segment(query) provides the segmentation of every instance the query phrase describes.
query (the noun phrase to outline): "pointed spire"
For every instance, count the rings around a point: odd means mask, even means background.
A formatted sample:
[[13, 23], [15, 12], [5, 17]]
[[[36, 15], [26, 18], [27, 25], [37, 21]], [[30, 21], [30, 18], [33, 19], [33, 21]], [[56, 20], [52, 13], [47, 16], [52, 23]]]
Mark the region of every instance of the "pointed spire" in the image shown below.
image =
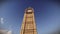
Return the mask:
[[34, 9], [31, 7], [29, 7], [25, 9], [25, 12], [34, 12]]
[[32, 10], [32, 7], [29, 7], [26, 9], [31, 10]]

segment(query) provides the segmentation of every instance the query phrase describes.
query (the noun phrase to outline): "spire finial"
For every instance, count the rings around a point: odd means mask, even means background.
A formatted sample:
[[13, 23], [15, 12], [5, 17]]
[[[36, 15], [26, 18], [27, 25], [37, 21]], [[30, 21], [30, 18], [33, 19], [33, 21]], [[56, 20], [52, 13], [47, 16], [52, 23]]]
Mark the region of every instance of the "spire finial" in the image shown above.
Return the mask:
[[26, 8], [25, 12], [34, 12], [34, 9], [33, 8], [29, 6], [30, 7]]
[[31, 7], [26, 8], [30, 10], [33, 8]]

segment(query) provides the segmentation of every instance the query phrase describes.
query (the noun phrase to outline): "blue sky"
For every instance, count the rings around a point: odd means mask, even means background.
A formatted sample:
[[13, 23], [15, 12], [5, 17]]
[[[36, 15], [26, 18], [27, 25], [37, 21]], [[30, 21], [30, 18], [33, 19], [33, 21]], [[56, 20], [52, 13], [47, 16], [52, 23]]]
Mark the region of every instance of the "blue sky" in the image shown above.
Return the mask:
[[5, 23], [1, 24], [1, 19], [0, 22], [0, 28], [7, 29], [8, 30], [12, 30], [13, 34], [19, 34], [20, 33], [20, 29], [22, 22], [24, 14], [25, 9], [29, 7], [30, 7], [34, 8], [35, 16], [36, 21], [37, 29], [38, 34], [47, 34], [58, 30], [59, 25], [60, 21], [60, 16], [59, 3], [58, 1], [48, 1], [34, 0], [17, 0], [13, 1], [6, 1], [2, 2], [4, 1], [0, 2], [0, 19], [3, 18], [5, 19], [3, 20], [4, 22]]

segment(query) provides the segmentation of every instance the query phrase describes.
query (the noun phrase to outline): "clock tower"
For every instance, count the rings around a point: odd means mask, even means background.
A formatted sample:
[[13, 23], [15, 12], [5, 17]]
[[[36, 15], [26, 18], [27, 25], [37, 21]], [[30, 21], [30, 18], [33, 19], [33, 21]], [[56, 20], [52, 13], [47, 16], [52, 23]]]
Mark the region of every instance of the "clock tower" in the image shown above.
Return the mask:
[[20, 32], [20, 34], [37, 34], [36, 26], [34, 14], [34, 9], [30, 7], [29, 7], [25, 9], [24, 17], [23, 20]]

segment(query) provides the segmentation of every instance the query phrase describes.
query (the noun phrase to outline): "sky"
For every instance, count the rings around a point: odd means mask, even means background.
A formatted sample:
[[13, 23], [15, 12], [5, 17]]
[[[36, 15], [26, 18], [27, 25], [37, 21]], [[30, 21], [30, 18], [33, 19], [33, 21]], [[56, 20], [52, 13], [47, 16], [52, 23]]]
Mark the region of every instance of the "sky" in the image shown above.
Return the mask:
[[60, 7], [59, 9], [60, 5], [60, 2], [59, 1], [55, 1], [49, 0], [51, 1], [45, 0], [7, 0], [3, 1], [4, 0], [0, 1], [0, 29], [4, 29], [12, 31], [12, 34], [19, 34], [20, 32], [21, 25], [23, 20], [24, 12], [26, 8], [31, 7], [34, 9], [34, 13], [35, 17], [36, 21], [35, 19], [36, 23], [37, 29], [38, 34], [49, 34], [49, 33], [57, 31], [59, 29], [60, 19]]

